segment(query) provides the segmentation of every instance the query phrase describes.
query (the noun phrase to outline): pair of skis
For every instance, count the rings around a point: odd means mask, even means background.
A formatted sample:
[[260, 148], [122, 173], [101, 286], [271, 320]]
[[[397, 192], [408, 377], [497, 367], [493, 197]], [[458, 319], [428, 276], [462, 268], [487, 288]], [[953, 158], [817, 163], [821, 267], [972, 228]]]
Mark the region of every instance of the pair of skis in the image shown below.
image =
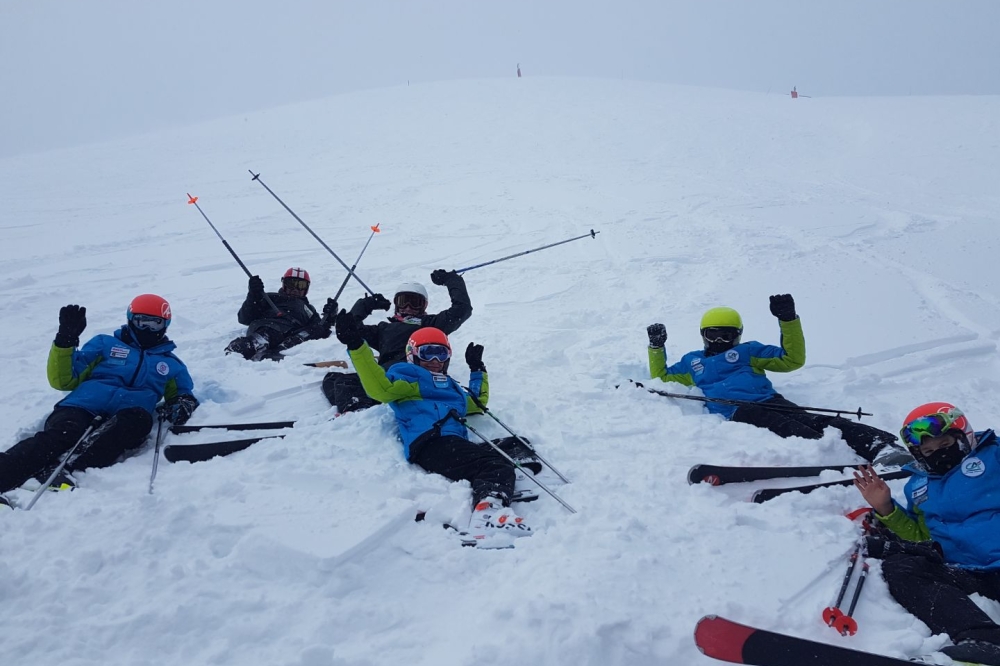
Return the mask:
[[[858, 467], [858, 462], [835, 465], [785, 467], [757, 467], [721, 466], [702, 464], [693, 466], [688, 473], [689, 484], [706, 483], [718, 485], [776, 479], [808, 477], [817, 476], [827, 471], [844, 471]], [[816, 483], [786, 488], [774, 488], [757, 490], [751, 499], [755, 503], [762, 503], [787, 493], [796, 492], [807, 494], [819, 488], [853, 485], [853, 478], [836, 481]], [[910, 475], [908, 471], [897, 468], [880, 473], [881, 479], [888, 480], [904, 478]]]
[[[283, 434], [267, 435], [215, 442], [196, 444], [175, 444], [167, 445], [164, 449], [164, 457], [170, 462], [200, 462], [209, 460], [216, 457], [224, 456], [241, 451], [264, 439], [277, 439], [284, 438]], [[274, 422], [192, 425], [176, 425], [171, 427], [171, 432], [175, 434], [183, 434], [212, 429], [221, 429], [229, 431], [275, 430], [294, 427], [294, 421], [276, 421]]]

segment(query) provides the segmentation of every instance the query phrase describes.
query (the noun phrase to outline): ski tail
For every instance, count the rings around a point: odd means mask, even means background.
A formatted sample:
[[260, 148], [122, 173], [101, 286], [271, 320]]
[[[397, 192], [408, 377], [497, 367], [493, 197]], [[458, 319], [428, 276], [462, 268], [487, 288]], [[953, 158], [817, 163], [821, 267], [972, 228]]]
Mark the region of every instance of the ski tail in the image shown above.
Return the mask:
[[694, 636], [696, 645], [703, 654], [715, 659], [732, 663], [756, 666], [876, 666], [913, 666], [913, 662], [796, 637], [747, 626], [716, 615], [710, 615], [702, 618], [697, 624]]

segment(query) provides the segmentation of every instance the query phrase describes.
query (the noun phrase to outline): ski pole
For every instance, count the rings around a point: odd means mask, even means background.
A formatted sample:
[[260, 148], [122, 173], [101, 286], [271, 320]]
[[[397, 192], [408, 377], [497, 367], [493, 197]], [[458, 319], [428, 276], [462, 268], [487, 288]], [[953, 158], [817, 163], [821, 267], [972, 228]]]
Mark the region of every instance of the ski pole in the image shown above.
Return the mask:
[[836, 619], [833, 625], [842, 635], [855, 635], [858, 628], [857, 622], [853, 617], [853, 613], [865, 582], [869, 571], [869, 566], [866, 560], [864, 560], [865, 554], [862, 548], [862, 570], [850, 604], [847, 613]]
[[565, 483], [571, 483], [571, 481], [561, 473], [544, 458], [539, 454], [535, 448], [513, 431], [491, 412], [469, 388], [463, 387], [476, 406], [495, 421], [519, 442], [532, 452], [534, 456], [551, 470]]
[[856, 411], [852, 410], [830, 409], [801, 406], [792, 407], [781, 405], [770, 405], [766, 403], [705, 397], [674, 393], [645, 387], [642, 383], [630, 379], [629, 381], [639, 388], [644, 388], [649, 392], [665, 397], [736, 406], [752, 406], [776, 411], [793, 412], [800, 412], [804, 411], [830, 413], [840, 416], [842, 414], [849, 414], [861, 420], [862, 416], [872, 416], [871, 413], [863, 412], [860, 406]]
[[598, 233], [592, 229], [589, 233], [565, 240], [534, 248], [486, 262], [457, 270], [456, 272], [460, 274], [470, 270], [494, 264], [514, 258], [522, 256], [541, 250], [553, 247], [587, 237], [595, 238]]
[[380, 223], [370, 227], [372, 233], [371, 233], [356, 260], [349, 270], [348, 274], [344, 279], [338, 290], [333, 298], [334, 301], [338, 301], [350, 278], [367, 249], [367, 248], [375, 234], [380, 232]]
[[349, 277], [353, 276], [356, 281], [363, 287], [368, 294], [374, 295], [374, 293], [318, 235], [259, 178], [260, 174], [249, 170], [252, 176], [252, 180], [257, 182], [267, 190], [279, 203], [283, 207], [341, 264], [344, 269], [348, 271]]
[[822, 613], [822, 618], [827, 625], [833, 627], [844, 615], [840, 607], [852, 578], [857, 562], [862, 542], [859, 540], [849, 558], [847, 570], [836, 598], [833, 604], [824, 609]]
[[493, 449], [525, 474], [525, 477], [530, 479], [537, 485], [572, 513], [577, 513], [577, 511], [557, 495], [557, 494], [536, 478], [518, 462], [501, 449], [494, 443], [468, 424], [466, 419], [460, 415], [456, 410], [452, 409], [449, 413], [449, 416], [455, 419], [482, 440]]
[[[202, 216], [219, 238], [223, 244], [244, 271], [248, 277], [254, 276], [251, 272], [210, 220], [198, 204], [198, 197], [187, 194], [189, 198], [188, 204], [193, 204]], [[281, 312], [266, 294], [262, 296], [269, 306], [278, 314]]]
[[153, 493], [153, 489], [158, 467], [158, 463], [160, 456], [161, 446], [165, 432], [163, 426], [165, 418], [159, 415], [158, 419], [157, 432], [155, 442], [154, 455], [148, 491], [151, 496]]
[[105, 421], [103, 416], [98, 415], [93, 419], [91, 423], [74, 445], [63, 458], [59, 464], [51, 473], [40, 488], [36, 491], [24, 511], [27, 511], [31, 509], [39, 499], [41, 495], [45, 493], [51, 483], [58, 474], [62, 472], [78, 447], [85, 443], [88, 444], [105, 432], [116, 422], [116, 415]]

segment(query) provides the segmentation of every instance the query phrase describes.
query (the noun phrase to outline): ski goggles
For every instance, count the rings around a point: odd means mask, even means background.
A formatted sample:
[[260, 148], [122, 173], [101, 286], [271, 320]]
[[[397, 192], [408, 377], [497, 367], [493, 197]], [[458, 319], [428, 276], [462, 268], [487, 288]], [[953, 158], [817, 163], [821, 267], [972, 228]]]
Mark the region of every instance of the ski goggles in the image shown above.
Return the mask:
[[296, 278], [284, 278], [281, 283], [286, 290], [299, 291], [306, 292], [310, 283], [308, 280]]
[[135, 329], [157, 332], [164, 330], [169, 325], [169, 320], [164, 318], [151, 315], [141, 314], [131, 314], [130, 323]]
[[949, 413], [938, 413], [919, 417], [904, 425], [900, 432], [901, 439], [907, 444], [911, 446], [919, 447], [924, 437], [941, 437], [951, 430], [962, 429], [955, 423], [965, 415], [958, 409], [954, 409]]
[[426, 344], [416, 348], [415, 356], [422, 361], [439, 361], [443, 363], [449, 360], [451, 356], [451, 351], [447, 346], [438, 344]]
[[705, 341], [713, 343], [732, 343], [739, 339], [742, 332], [740, 329], [731, 327], [708, 327], [701, 330], [702, 337]]
[[402, 292], [395, 295], [394, 299], [394, 303], [397, 309], [407, 307], [414, 310], [422, 311], [426, 306], [425, 299], [420, 294], [409, 292]]

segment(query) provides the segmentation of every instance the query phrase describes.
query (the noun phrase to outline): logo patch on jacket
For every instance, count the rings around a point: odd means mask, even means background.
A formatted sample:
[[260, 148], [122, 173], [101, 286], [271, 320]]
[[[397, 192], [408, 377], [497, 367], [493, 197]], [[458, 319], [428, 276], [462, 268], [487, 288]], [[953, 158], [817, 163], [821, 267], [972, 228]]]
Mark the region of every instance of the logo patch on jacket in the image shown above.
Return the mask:
[[449, 378], [447, 375], [435, 373], [432, 373], [433, 381], [436, 387], [445, 387], [449, 386]]
[[704, 367], [702, 364], [700, 359], [695, 358], [691, 362], [691, 370], [696, 374], [700, 374], [704, 372]]
[[166, 376], [169, 372], [169, 365], [163, 361], [159, 361], [156, 366], [156, 371], [161, 375]]
[[126, 347], [116, 346], [112, 346], [110, 350], [110, 357], [117, 359], [123, 359], [127, 358], [130, 352], [130, 348]]
[[911, 492], [911, 501], [913, 506], [917, 506], [927, 500], [928, 487], [927, 484], [927, 478], [923, 477], [916, 481], [915, 486]]
[[985, 465], [982, 460], [977, 457], [969, 457], [962, 461], [961, 468], [963, 475], [972, 478], [978, 477], [985, 473]]
[[725, 353], [725, 360], [730, 363], [736, 363], [739, 359], [739, 352], [734, 349], [731, 349]]

